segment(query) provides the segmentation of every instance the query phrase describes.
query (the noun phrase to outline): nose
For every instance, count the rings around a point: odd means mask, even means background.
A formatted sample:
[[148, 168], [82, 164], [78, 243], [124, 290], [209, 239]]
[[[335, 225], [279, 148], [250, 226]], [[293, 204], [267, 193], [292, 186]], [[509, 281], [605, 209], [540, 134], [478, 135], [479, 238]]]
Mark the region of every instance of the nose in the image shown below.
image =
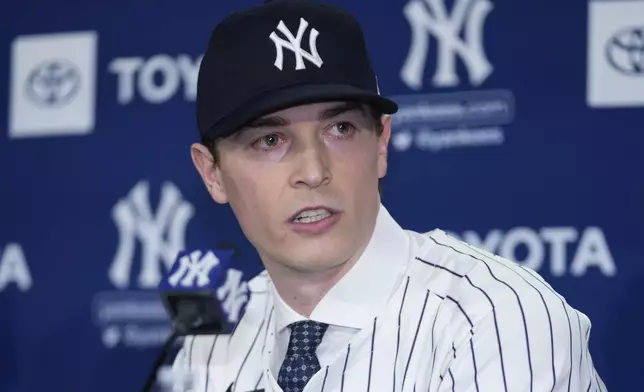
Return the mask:
[[306, 143], [306, 146], [301, 146], [297, 159], [294, 160], [294, 170], [291, 179], [292, 186], [297, 187], [307, 187], [313, 189], [324, 185], [328, 185], [331, 179], [331, 175], [328, 152], [322, 142], [317, 141], [310, 143]]

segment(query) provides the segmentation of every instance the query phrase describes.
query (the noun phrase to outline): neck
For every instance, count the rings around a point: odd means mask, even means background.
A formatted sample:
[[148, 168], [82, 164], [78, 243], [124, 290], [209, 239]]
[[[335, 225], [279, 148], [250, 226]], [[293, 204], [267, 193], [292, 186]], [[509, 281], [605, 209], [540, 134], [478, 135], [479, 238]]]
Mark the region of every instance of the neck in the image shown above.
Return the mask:
[[357, 262], [357, 258], [354, 260], [349, 260], [333, 268], [322, 271], [298, 271], [287, 267], [282, 264], [272, 263], [265, 263], [268, 272], [277, 291], [282, 299], [295, 311], [305, 317], [309, 317], [317, 305], [326, 294], [353, 266]]

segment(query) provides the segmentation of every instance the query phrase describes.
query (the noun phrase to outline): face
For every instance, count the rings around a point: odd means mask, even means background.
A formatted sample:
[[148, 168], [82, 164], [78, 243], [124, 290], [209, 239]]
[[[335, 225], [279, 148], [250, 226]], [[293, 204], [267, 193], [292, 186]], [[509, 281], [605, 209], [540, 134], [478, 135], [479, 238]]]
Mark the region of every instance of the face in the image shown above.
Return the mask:
[[379, 207], [378, 180], [385, 175], [387, 166], [387, 146], [390, 135], [390, 120], [387, 116], [383, 121], [384, 130], [379, 138], [376, 134], [374, 122], [360, 106], [339, 102], [330, 102], [293, 107], [261, 118], [231, 137], [218, 142], [216, 163], [206, 148], [199, 144], [192, 145], [192, 159], [214, 200], [219, 203], [229, 203], [244, 233], [257, 250], [268, 270], [284, 268], [301, 272], [321, 271], [337, 267], [358, 257], [370, 239]]

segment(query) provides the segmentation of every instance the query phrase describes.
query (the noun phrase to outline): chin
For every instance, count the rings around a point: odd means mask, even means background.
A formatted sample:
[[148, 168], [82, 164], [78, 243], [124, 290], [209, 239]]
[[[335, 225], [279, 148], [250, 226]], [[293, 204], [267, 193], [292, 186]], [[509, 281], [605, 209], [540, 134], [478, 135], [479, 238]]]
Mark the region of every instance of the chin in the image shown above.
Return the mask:
[[[289, 260], [289, 267], [302, 272], [319, 272], [335, 268], [344, 264], [352, 256], [345, 254], [348, 252], [340, 252], [337, 246], [335, 248], [329, 247], [322, 247], [318, 248], [314, 247], [309, 247], [300, 251], [295, 250], [291, 253], [285, 256], [282, 260]], [[329, 249], [334, 249], [334, 251], [330, 253]]]
[[290, 260], [301, 268], [320, 271], [337, 267], [345, 263], [353, 257], [357, 250], [355, 238], [351, 235], [349, 230], [345, 230], [341, 227], [334, 227], [332, 230], [319, 236], [313, 237], [301, 237], [297, 235], [291, 237], [288, 245], [284, 248], [288, 253], [283, 260]]

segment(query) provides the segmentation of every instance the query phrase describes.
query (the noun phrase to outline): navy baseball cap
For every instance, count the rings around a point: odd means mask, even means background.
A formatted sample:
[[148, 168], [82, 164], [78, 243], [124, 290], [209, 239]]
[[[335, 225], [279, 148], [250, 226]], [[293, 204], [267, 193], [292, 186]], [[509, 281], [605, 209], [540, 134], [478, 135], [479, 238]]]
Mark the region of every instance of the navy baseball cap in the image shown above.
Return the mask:
[[335, 6], [307, 0], [274, 0], [228, 15], [213, 31], [199, 69], [196, 102], [198, 127], [201, 137], [217, 138], [229, 136], [248, 123], [266, 114], [301, 104], [340, 100], [352, 100], [369, 104], [384, 114], [394, 114], [398, 108], [396, 103], [380, 95], [376, 76], [372, 68], [363, 33], [357, 21], [351, 14]]

